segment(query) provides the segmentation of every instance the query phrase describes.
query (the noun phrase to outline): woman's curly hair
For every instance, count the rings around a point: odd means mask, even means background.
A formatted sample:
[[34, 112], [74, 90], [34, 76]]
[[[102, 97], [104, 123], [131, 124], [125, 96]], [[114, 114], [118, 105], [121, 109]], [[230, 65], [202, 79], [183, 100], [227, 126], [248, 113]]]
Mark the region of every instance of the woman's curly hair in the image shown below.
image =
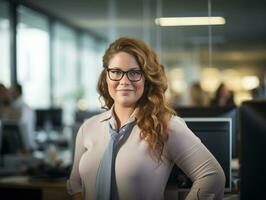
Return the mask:
[[126, 37], [122, 37], [110, 44], [103, 57], [103, 70], [100, 75], [98, 83], [98, 91], [105, 104], [104, 108], [109, 109], [111, 108], [114, 102], [109, 93], [106, 78], [106, 70], [109, 64], [110, 59], [112, 59], [114, 55], [120, 52], [125, 52], [133, 56], [136, 60], [142, 71], [145, 78], [144, 92], [137, 104], [139, 111], [137, 115], [137, 124], [141, 131], [140, 134], [140, 138], [148, 142], [150, 150], [158, 161], [162, 161], [162, 157], [164, 150], [164, 145], [168, 138], [167, 130], [169, 121], [171, 117], [175, 113], [167, 104], [165, 98], [165, 92], [168, 86], [164, 68], [159, 62], [156, 53], [141, 40]]

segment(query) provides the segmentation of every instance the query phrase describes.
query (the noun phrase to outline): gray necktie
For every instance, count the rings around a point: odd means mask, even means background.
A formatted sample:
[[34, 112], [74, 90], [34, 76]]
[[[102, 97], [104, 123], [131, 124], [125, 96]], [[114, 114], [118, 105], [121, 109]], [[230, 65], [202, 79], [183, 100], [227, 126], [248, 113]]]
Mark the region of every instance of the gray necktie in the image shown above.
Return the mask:
[[113, 129], [110, 123], [109, 124], [109, 132], [111, 136], [109, 143], [104, 153], [99, 165], [96, 178], [96, 188], [95, 199], [98, 200], [104, 200], [117, 199], [116, 194], [115, 168], [115, 160], [118, 149], [118, 148], [120, 141], [125, 140], [131, 131], [134, 126], [134, 121], [125, 125], [117, 132]]

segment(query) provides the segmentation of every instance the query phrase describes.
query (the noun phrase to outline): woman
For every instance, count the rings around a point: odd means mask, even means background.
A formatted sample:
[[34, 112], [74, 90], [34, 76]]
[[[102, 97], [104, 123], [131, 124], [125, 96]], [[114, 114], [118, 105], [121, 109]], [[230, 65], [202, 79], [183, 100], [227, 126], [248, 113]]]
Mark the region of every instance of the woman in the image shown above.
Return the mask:
[[76, 199], [118, 199], [143, 199], [151, 200], [162, 199], [169, 175], [174, 164], [178, 165], [194, 183], [186, 199], [196, 199], [207, 195], [216, 199], [222, 199], [225, 181], [223, 170], [216, 160], [201, 142], [188, 128], [182, 119], [174, 115], [174, 111], [167, 106], [164, 94], [167, 88], [167, 82], [163, 66], [159, 62], [155, 53], [142, 41], [130, 38], [119, 38], [110, 45], [103, 57], [103, 70], [99, 78], [98, 87], [99, 92], [104, 101], [107, 111], [88, 119], [81, 127], [77, 135], [73, 168], [67, 184], [69, 193]]
[[234, 97], [234, 93], [231, 91], [229, 89], [224, 83], [221, 83], [217, 89], [215, 93], [215, 95], [212, 101], [211, 102], [211, 106], [216, 106], [221, 107], [230, 106], [234, 107], [235, 106]]

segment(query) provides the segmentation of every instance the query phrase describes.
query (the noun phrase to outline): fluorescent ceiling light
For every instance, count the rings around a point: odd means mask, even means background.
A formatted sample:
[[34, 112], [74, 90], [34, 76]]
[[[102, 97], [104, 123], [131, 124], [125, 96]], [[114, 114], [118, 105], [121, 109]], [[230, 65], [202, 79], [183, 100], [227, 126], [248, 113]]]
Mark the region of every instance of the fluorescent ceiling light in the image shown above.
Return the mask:
[[167, 17], [165, 18], [156, 18], [155, 21], [156, 24], [162, 26], [187, 26], [204, 25], [221, 25], [225, 24], [225, 18], [221, 17]]

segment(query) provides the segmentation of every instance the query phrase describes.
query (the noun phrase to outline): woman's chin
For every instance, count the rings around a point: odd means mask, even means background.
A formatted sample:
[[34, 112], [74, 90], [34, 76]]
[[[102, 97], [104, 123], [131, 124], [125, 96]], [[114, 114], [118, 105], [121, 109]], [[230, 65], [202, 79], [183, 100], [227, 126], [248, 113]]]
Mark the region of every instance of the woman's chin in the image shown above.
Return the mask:
[[131, 101], [125, 100], [118, 102], [119, 106], [127, 108], [131, 107], [135, 107], [135, 105], [136, 103]]

